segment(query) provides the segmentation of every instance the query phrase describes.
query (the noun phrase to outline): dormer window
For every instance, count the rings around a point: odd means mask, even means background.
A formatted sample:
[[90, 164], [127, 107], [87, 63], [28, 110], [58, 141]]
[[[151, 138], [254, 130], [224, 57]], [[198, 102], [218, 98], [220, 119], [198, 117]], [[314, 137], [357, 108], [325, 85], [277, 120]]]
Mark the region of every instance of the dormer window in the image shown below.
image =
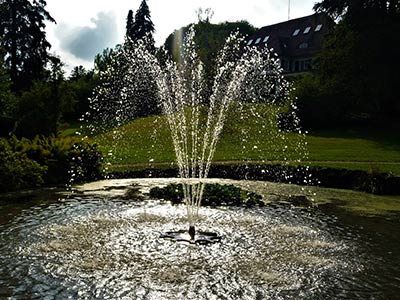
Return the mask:
[[309, 32], [311, 28], [310, 26], [308, 27], [306, 27], [303, 33], [304, 34], [310, 33]]
[[301, 29], [295, 29], [292, 35], [293, 36], [297, 36], [299, 34], [300, 30]]
[[299, 45], [299, 49], [304, 49], [308, 48], [308, 43], [304, 42]]
[[261, 40], [260, 36], [258, 39], [257, 37], [257, 41], [256, 39], [255, 44], [258, 44]]
[[269, 40], [269, 36], [266, 36], [263, 41], [263, 43], [265, 43]]
[[318, 24], [315, 29], [315, 32], [317, 32], [321, 30], [322, 26], [322, 24]]
[[248, 41], [247, 44], [248, 46], [252, 44], [253, 40], [252, 39]]

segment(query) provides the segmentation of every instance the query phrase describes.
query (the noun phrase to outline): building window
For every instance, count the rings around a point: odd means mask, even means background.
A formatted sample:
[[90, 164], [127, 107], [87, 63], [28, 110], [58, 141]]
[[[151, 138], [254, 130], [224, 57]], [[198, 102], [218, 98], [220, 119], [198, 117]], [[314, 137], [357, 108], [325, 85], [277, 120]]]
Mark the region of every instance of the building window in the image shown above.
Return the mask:
[[255, 44], [258, 44], [261, 40], [261, 38], [257, 38], [257, 41], [256, 39]]
[[299, 34], [300, 30], [301, 29], [295, 29], [295, 30], [292, 35], [293, 36], [297, 36]]
[[306, 27], [303, 33], [305, 34], [309, 33], [309, 32], [311, 28], [310, 26], [308, 27]]
[[248, 41], [247, 44], [248, 46], [252, 44], [253, 40], [252, 39]]
[[263, 41], [263, 43], [266, 43], [268, 41], [269, 37], [270, 36], [266, 36]]
[[304, 49], [308, 48], [308, 43], [304, 42], [299, 45], [299, 49]]
[[321, 30], [322, 26], [322, 24], [318, 24], [315, 29], [316, 32]]

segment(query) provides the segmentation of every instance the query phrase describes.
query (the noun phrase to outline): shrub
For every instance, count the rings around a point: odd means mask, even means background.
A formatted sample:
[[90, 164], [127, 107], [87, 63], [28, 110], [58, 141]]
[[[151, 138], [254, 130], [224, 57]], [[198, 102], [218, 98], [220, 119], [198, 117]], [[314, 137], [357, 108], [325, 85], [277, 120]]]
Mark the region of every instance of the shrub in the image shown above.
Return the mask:
[[8, 140], [4, 138], [0, 138], [0, 192], [19, 189], [40, 186], [43, 182], [43, 177], [47, 169], [47, 166], [42, 166], [34, 160], [29, 158], [25, 153], [15, 152], [12, 148]]
[[103, 160], [103, 157], [96, 144], [91, 144], [87, 142], [77, 142], [79, 143], [74, 143], [72, 147], [69, 152], [68, 159], [70, 163], [73, 177], [74, 181], [81, 181], [94, 180], [98, 179], [102, 177], [103, 168], [102, 164]]
[[[246, 191], [232, 185], [206, 184], [204, 190], [202, 201], [202, 205], [207, 206], [219, 206], [223, 205], [236, 206], [252, 206], [256, 205], [263, 206], [264, 204], [261, 196], [253, 192]], [[174, 204], [178, 204], [183, 202], [184, 198], [182, 186], [181, 184], [170, 184], [163, 188], [157, 187], [151, 189], [149, 194], [151, 198], [164, 199], [170, 201]]]
[[[76, 138], [66, 137], [41, 137], [37, 136], [31, 140], [25, 138], [19, 139], [15, 137], [8, 140], [2, 138], [0, 166], [2, 170], [1, 185], [4, 186], [3, 190], [11, 190], [17, 188], [24, 188], [44, 184], [59, 184], [97, 179], [102, 176], [102, 162], [103, 158], [96, 146]], [[9, 178], [6, 177], [8, 173], [13, 174]]]

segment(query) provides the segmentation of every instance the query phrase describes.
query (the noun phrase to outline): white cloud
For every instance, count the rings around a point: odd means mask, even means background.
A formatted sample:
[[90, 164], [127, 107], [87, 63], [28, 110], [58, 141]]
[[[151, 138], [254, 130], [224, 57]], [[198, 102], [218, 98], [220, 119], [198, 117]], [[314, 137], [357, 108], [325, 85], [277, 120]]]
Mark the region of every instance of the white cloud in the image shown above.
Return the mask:
[[115, 15], [112, 13], [98, 12], [96, 18], [91, 18], [91, 26], [76, 26], [65, 23], [60, 23], [55, 30], [55, 35], [58, 39], [60, 48], [65, 52], [67, 52], [73, 55], [77, 58], [89, 61], [93, 60], [93, 57], [107, 47], [113, 47], [117, 41], [117, 28]]

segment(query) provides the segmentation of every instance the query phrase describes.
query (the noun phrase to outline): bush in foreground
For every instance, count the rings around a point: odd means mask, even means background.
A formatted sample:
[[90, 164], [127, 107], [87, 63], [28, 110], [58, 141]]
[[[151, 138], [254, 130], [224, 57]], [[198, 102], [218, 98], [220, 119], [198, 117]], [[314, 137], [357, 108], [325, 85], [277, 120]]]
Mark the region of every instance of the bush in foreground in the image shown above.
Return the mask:
[[4, 191], [39, 186], [43, 184], [61, 184], [69, 182], [74, 182], [97, 179], [101, 177], [102, 173], [102, 164], [103, 158], [96, 145], [93, 145], [75, 138], [67, 137], [41, 137], [37, 136], [31, 140], [25, 138], [19, 139], [14, 137], [10, 139], [0, 139], [0, 178], [2, 179], [0, 185], [0, 191]]
[[14, 151], [7, 139], [0, 138], [0, 192], [25, 188], [35, 187], [43, 184], [43, 177], [47, 169], [47, 167], [40, 164], [34, 160], [29, 158], [25, 153], [17, 152]]
[[[204, 190], [202, 201], [202, 206], [255, 206], [253, 205], [263, 206], [262, 196], [259, 195], [253, 192], [246, 191], [232, 185], [206, 184]], [[149, 196], [153, 198], [169, 200], [174, 204], [178, 204], [184, 201], [183, 189], [181, 184], [170, 184], [163, 188], [155, 187], [150, 190]]]

